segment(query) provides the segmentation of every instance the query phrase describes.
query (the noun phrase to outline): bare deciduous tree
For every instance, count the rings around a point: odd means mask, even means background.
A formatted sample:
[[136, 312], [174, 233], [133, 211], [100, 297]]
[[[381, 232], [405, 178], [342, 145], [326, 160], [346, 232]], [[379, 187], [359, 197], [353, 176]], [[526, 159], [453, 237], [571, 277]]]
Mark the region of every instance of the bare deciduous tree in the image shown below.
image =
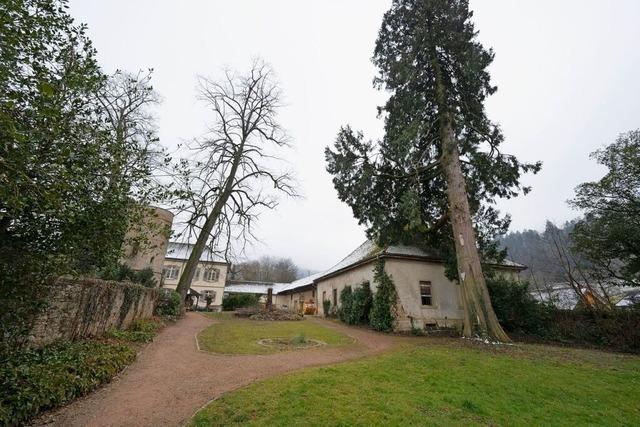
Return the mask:
[[286, 133], [277, 121], [277, 112], [281, 104], [281, 94], [270, 68], [260, 60], [255, 60], [250, 71], [242, 76], [227, 70], [221, 82], [199, 76], [198, 88], [199, 98], [207, 104], [215, 118], [206, 136], [195, 141], [191, 146], [197, 160], [190, 163], [189, 172], [184, 172], [179, 176], [188, 201], [181, 206], [188, 215], [187, 226], [191, 234], [197, 235], [197, 239], [180, 279], [177, 289], [184, 299], [195, 273], [197, 264], [205, 248], [224, 247], [224, 255], [228, 256], [232, 241], [245, 242], [253, 237], [252, 225], [261, 209], [272, 209], [277, 207], [277, 194], [296, 195], [291, 173], [274, 171], [278, 162], [277, 151], [289, 145]]

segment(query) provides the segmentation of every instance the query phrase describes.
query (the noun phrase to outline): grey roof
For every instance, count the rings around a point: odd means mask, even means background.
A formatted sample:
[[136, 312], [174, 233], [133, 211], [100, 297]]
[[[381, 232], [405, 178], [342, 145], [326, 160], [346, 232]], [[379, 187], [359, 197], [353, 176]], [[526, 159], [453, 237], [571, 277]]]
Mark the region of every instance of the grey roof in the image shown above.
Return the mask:
[[[318, 274], [315, 278], [323, 277], [348, 267], [357, 263], [381, 254], [403, 256], [424, 257], [426, 258], [439, 259], [438, 255], [433, 252], [428, 252], [417, 247], [404, 245], [391, 245], [383, 249], [379, 247], [371, 240], [368, 240], [363, 243], [351, 253], [335, 265], [322, 273]], [[503, 266], [523, 269], [527, 267], [507, 259], [506, 259], [499, 265]]]
[[225, 284], [224, 292], [236, 293], [257, 294], [262, 294], [266, 295], [269, 288], [273, 288], [275, 293], [276, 287], [283, 284], [276, 283], [254, 282], [248, 281], [230, 281]]
[[[273, 287], [273, 293], [277, 294], [306, 286], [312, 285], [316, 279], [324, 277], [365, 260], [370, 259], [380, 254], [403, 256], [411, 256], [438, 259], [437, 255], [425, 251], [419, 248], [405, 245], [392, 245], [383, 250], [370, 240], [367, 240], [339, 262], [327, 270], [316, 273], [289, 283], [275, 283], [253, 282], [248, 281], [244, 282], [230, 282], [225, 287], [225, 292], [244, 293], [257, 293], [266, 294], [269, 287]], [[524, 268], [524, 266], [508, 260], [505, 260], [502, 265], [511, 267]]]
[[[189, 243], [169, 242], [165, 258], [184, 260], [188, 260], [191, 253], [194, 245]], [[214, 253], [207, 248], [205, 248], [200, 258], [200, 262], [210, 262], [227, 263], [227, 261], [222, 257]]]
[[284, 283], [278, 284], [277, 288], [274, 289], [274, 292], [279, 293], [289, 290], [299, 288], [305, 286], [312, 285], [315, 279], [325, 274], [324, 272], [318, 272], [306, 277], [297, 280], [290, 283]]

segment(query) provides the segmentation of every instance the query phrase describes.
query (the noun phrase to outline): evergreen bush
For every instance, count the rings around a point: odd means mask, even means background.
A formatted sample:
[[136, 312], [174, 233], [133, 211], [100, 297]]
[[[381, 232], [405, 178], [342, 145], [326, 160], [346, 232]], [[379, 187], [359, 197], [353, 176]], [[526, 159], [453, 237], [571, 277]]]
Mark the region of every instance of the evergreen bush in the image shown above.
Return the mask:
[[232, 311], [238, 308], [251, 307], [258, 306], [260, 297], [261, 296], [253, 294], [238, 294], [234, 295], [229, 295], [223, 298], [222, 305], [223, 311]]
[[322, 305], [323, 303], [323, 312], [325, 316], [326, 317], [330, 317], [331, 313], [331, 301], [327, 299], [328, 300], [323, 300]]
[[338, 313], [340, 320], [346, 323], [350, 323], [350, 318], [352, 303], [352, 297], [353, 295], [351, 286], [345, 286], [340, 293], [340, 305], [338, 309]]
[[356, 287], [352, 294], [351, 309], [348, 318], [347, 323], [352, 324], [369, 324], [371, 308], [373, 300], [373, 296], [368, 282], [364, 282], [360, 286]]
[[150, 288], [155, 288], [158, 284], [152, 269], [148, 267], [137, 271], [125, 264], [120, 263], [112, 267], [104, 269], [99, 272], [98, 276], [100, 279], [120, 282], [127, 281], [141, 285]]
[[170, 317], [176, 317], [180, 315], [181, 311], [181, 298], [179, 293], [174, 290], [170, 289], [161, 289], [158, 304], [156, 308], [156, 313], [161, 316]]
[[374, 294], [372, 304], [370, 315], [370, 324], [375, 330], [387, 332], [392, 331], [394, 327], [396, 319], [396, 307], [397, 295], [393, 281], [391, 276], [384, 270], [384, 260], [377, 260], [374, 272], [374, 280], [377, 285], [376, 293]]
[[529, 283], [514, 281], [501, 276], [489, 276], [486, 280], [493, 307], [497, 317], [503, 328], [508, 332], [546, 336], [554, 309], [551, 305], [539, 302], [529, 293]]
[[24, 349], [3, 359], [0, 365], [0, 425], [22, 425], [42, 411], [66, 404], [75, 398], [86, 394], [104, 383], [109, 381], [127, 365], [135, 359], [136, 353], [135, 349], [126, 345], [115, 345], [94, 341], [81, 341], [79, 342], [57, 344], [40, 349]]

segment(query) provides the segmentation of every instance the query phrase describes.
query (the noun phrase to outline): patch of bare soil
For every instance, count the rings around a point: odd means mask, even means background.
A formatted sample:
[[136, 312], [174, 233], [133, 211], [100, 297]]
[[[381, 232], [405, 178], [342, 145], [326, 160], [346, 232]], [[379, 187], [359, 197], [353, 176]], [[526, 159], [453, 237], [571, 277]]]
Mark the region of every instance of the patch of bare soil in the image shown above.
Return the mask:
[[34, 425], [73, 426], [177, 426], [185, 424], [199, 408], [224, 393], [255, 381], [301, 368], [334, 363], [379, 353], [402, 341], [400, 337], [380, 334], [362, 328], [350, 328], [343, 325], [318, 319], [313, 320], [354, 338], [356, 344], [343, 347], [319, 347], [302, 351], [296, 351], [266, 355], [253, 355], [241, 356], [217, 355], [199, 351], [195, 335], [215, 321], [200, 314], [189, 312], [185, 318], [164, 329], [149, 346], [145, 348], [134, 363], [112, 383], [85, 398], [38, 419]]

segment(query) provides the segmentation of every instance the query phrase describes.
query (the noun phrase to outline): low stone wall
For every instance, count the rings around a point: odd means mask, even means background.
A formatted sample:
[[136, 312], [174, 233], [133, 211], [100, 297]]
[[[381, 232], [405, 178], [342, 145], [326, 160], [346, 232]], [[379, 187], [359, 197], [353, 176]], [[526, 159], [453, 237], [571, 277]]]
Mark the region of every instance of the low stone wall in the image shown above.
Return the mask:
[[137, 320], [152, 317], [158, 298], [158, 290], [143, 287], [135, 284], [106, 281], [94, 279], [59, 279], [47, 289], [46, 307], [36, 320], [29, 338], [30, 343], [35, 346], [45, 345], [60, 340], [74, 340], [90, 337], [99, 337], [112, 328], [126, 328]]

